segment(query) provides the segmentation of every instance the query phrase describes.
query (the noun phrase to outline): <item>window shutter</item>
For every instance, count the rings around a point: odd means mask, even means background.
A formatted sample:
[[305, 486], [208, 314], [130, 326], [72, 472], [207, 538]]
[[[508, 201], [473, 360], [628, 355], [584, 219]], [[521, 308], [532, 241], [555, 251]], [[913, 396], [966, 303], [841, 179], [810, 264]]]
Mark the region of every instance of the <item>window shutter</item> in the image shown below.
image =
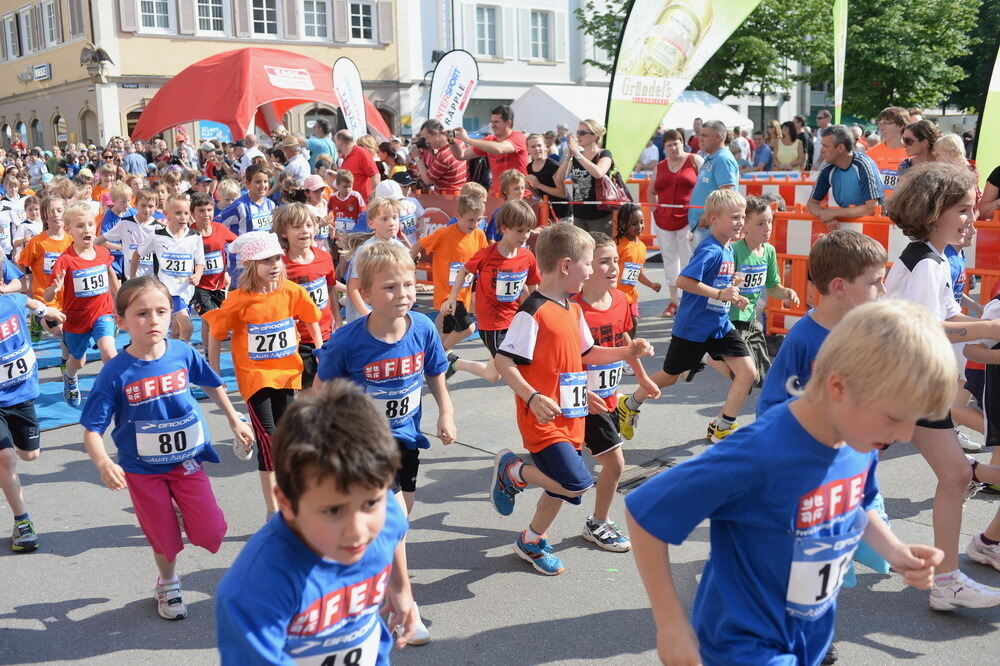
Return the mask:
[[119, 0], [120, 25], [123, 32], [137, 32], [139, 27], [139, 21], [137, 0]]
[[43, 50], [47, 45], [45, 39], [45, 31], [42, 16], [41, 6], [36, 5], [31, 8], [33, 35], [32, 40], [36, 51]]
[[285, 39], [296, 40], [299, 38], [299, 25], [300, 15], [297, 10], [301, 0], [284, 0], [284, 17], [283, 26]]
[[[0, 61], [4, 61], [8, 60], [7, 39], [6, 23], [0, 20]], [[0, 137], [0, 140], [6, 140], [5, 137]]]
[[516, 31], [515, 10], [511, 8], [504, 7], [502, 11], [498, 11], [496, 15], [498, 23], [498, 41], [501, 42], [499, 55], [505, 59], [517, 59], [517, 54], [515, 48], [515, 35]]
[[177, 4], [178, 26], [178, 33], [190, 35], [196, 33], [196, 26], [194, 0], [178, 0]]
[[62, 20], [63, 20], [60, 1], [52, 2], [56, 32], [55, 38], [57, 43], [61, 43], [64, 41]]
[[517, 26], [518, 48], [519, 58], [522, 60], [530, 60], [532, 55], [531, 48], [531, 10], [525, 9], [519, 9], [517, 13]]
[[550, 32], [550, 52], [555, 61], [564, 62], [567, 60], [567, 49], [569, 38], [569, 32], [567, 26], [567, 16], [566, 12], [554, 12], [554, 25]]
[[350, 32], [348, 4], [347, 0], [333, 0], [333, 7], [332, 17], [333, 25], [333, 41], [341, 43], [349, 42]]
[[71, 38], [79, 37], [84, 33], [84, 29], [82, 15], [82, 0], [69, 0], [70, 34]]
[[387, 45], [393, 43], [393, 3], [389, 0], [378, 0], [377, 5], [377, 18], [378, 40], [380, 44]]
[[478, 55], [483, 55], [478, 53], [476, 26], [476, 5], [464, 4], [462, 7], [462, 11], [464, 30], [464, 46], [470, 53]]
[[23, 54], [23, 39], [21, 36], [20, 15], [15, 14], [12, 19], [14, 23], [13, 55], [20, 58]]
[[236, 37], [241, 38], [251, 37], [250, 11], [249, 0], [234, 0], [233, 8], [234, 12], [234, 21]]

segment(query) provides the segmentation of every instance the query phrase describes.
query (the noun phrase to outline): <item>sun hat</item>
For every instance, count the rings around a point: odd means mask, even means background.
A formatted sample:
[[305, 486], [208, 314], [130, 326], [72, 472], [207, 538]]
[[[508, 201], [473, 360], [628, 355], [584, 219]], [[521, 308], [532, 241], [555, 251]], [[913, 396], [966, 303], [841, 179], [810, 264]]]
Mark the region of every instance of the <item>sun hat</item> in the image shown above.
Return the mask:
[[261, 260], [284, 254], [277, 235], [271, 232], [263, 231], [253, 231], [239, 236], [230, 246], [230, 250], [237, 255], [240, 261], [244, 263], [250, 260]]

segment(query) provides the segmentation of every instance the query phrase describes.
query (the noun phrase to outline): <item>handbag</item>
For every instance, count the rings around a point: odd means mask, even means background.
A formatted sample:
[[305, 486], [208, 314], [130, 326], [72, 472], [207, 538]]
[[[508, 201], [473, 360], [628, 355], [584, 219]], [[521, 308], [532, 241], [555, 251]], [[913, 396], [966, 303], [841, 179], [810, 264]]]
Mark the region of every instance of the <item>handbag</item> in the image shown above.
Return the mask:
[[594, 183], [595, 199], [601, 203], [597, 204], [598, 209], [604, 211], [617, 211], [622, 204], [633, 201], [631, 194], [620, 172], [613, 162], [611, 167], [605, 176]]

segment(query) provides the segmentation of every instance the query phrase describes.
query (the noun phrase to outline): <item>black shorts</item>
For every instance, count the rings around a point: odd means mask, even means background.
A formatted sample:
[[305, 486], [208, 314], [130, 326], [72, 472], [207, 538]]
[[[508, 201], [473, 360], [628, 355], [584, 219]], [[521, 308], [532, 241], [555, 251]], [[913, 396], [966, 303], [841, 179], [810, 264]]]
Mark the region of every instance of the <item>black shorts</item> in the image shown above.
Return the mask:
[[945, 419], [935, 420], [921, 419], [916, 422], [916, 426], [932, 429], [946, 430], [955, 428], [952, 418], [950, 410]]
[[971, 368], [966, 367], [965, 372], [966, 381], [963, 388], [970, 392], [975, 399], [980, 410], [983, 410], [983, 401], [986, 379], [986, 373], [985, 369]]
[[0, 450], [15, 447], [22, 451], [34, 451], [40, 449], [40, 435], [37, 417], [33, 399], [12, 406], [0, 408]]
[[669, 344], [663, 364], [663, 371], [669, 375], [680, 375], [698, 366], [706, 352], [714, 359], [720, 360], [726, 357], [750, 357], [750, 351], [739, 332], [734, 328], [721, 338], [695, 342], [673, 335]]
[[490, 331], [478, 330], [479, 336], [490, 353], [493, 358], [497, 355], [497, 350], [504, 340], [508, 329], [502, 329], [500, 330], [494, 330]]
[[224, 290], [210, 290], [196, 287], [190, 304], [199, 315], [203, 315], [207, 312], [217, 309], [221, 306], [226, 297], [227, 292]]
[[474, 318], [469, 314], [463, 302], [458, 301], [453, 315], [444, 315], [442, 323], [442, 330], [444, 334], [463, 331], [471, 327], [475, 322]]
[[419, 467], [419, 448], [408, 448], [407, 444], [397, 439], [397, 443], [399, 447], [401, 464], [396, 476], [393, 488], [393, 492], [415, 492], [417, 475]]
[[733, 321], [734, 327], [740, 334], [747, 346], [757, 371], [757, 378], [750, 390], [761, 387], [772, 362], [768, 352], [766, 336], [758, 320], [754, 319], [749, 321]]
[[593, 456], [598, 456], [621, 446], [622, 442], [617, 414], [613, 412], [608, 413], [588, 414], [585, 418], [585, 444]]
[[299, 342], [298, 351], [303, 363], [302, 380], [302, 390], [308, 389], [312, 386], [315, 376], [318, 370], [318, 360], [314, 354], [315, 346], [311, 343], [303, 343]]

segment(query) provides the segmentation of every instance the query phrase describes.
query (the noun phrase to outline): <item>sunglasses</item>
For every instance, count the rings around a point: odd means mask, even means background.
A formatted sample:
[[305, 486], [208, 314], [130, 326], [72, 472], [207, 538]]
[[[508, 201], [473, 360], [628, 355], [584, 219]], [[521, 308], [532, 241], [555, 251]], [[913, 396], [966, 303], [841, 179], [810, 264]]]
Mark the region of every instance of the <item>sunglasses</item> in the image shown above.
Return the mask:
[[913, 138], [909, 137], [903, 137], [901, 141], [905, 144], [903, 145], [909, 146], [915, 143], [917, 140]]
[[102, 156], [102, 159], [108, 160], [113, 158], [113, 156], [109, 154]]
[[595, 133], [589, 131], [583, 130], [579, 130], [575, 133], [579, 136], [592, 135]]

